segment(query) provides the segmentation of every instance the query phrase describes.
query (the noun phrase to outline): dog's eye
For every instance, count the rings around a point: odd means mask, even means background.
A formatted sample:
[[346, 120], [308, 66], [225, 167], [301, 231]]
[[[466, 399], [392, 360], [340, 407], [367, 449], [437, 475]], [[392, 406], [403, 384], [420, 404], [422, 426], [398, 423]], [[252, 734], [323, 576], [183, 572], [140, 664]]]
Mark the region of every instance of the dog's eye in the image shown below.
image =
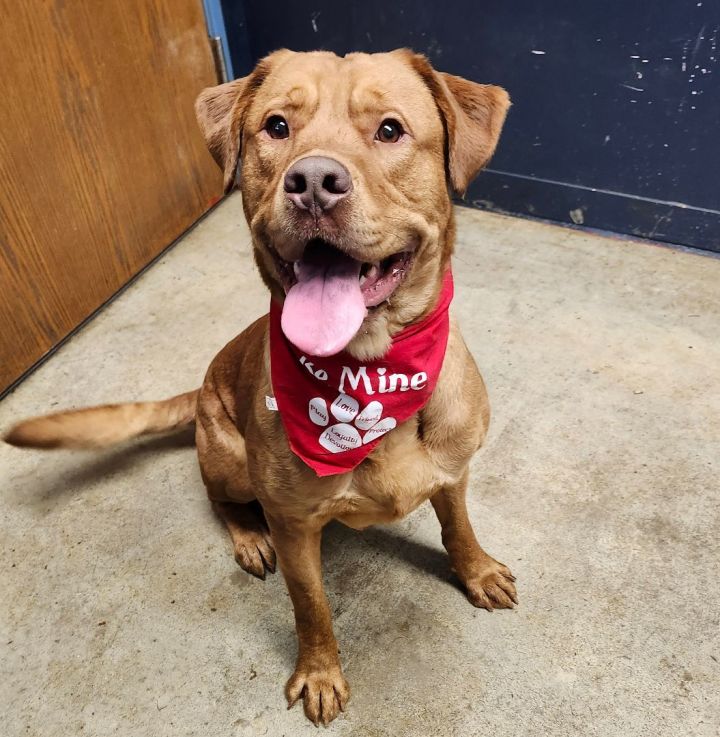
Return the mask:
[[404, 132], [402, 126], [397, 120], [391, 119], [386, 119], [381, 124], [375, 136], [376, 140], [386, 143], [394, 143], [400, 140]]
[[280, 116], [275, 115], [268, 118], [265, 125], [265, 129], [272, 139], [285, 139], [289, 137], [289, 127], [287, 121]]

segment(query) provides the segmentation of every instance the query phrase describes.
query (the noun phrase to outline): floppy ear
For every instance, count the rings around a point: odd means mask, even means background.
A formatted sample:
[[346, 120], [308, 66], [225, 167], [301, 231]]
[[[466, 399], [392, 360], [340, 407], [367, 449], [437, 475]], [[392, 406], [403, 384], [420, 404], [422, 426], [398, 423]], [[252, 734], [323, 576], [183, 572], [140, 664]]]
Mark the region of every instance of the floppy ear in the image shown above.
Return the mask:
[[260, 60], [253, 71], [247, 77], [204, 89], [195, 102], [195, 112], [207, 145], [217, 164], [223, 171], [223, 181], [226, 195], [233, 188], [242, 146], [242, 130], [245, 123], [245, 116], [255, 94], [277, 63], [293, 54], [286, 49], [280, 49]]
[[270, 54], [259, 61], [251, 74], [246, 77], [213, 87], [205, 88], [197, 98], [195, 105], [196, 116], [210, 152], [224, 174], [224, 190], [227, 195], [234, 187], [238, 163], [241, 155], [242, 131], [247, 111], [255, 94], [278, 62], [293, 54], [289, 50], [281, 49]]
[[217, 86], [204, 89], [197, 98], [195, 105], [196, 116], [210, 153], [223, 171], [224, 177], [224, 190], [226, 194], [231, 191], [235, 182], [235, 177], [241, 149], [242, 121], [250, 77], [246, 77]]
[[435, 72], [442, 94], [435, 99], [445, 120], [448, 139], [448, 168], [451, 184], [458, 194], [463, 195], [471, 182], [488, 162], [494, 153], [510, 104], [509, 94], [499, 86], [479, 84], [450, 74]]
[[470, 183], [489, 160], [494, 152], [510, 103], [509, 95], [502, 87], [480, 84], [449, 74], [435, 71], [423, 55], [411, 54], [411, 63], [424, 80], [434, 97], [445, 126], [447, 139], [447, 159], [448, 177], [453, 189], [462, 196]]

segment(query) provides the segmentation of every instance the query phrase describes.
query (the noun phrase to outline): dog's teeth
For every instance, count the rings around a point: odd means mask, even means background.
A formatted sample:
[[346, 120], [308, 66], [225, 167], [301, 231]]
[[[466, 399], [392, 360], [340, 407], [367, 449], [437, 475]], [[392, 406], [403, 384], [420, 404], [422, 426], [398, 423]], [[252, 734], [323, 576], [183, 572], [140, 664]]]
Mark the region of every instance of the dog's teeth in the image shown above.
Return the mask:
[[299, 261], [294, 261], [293, 264], [293, 270], [296, 277], [298, 277], [299, 273]]

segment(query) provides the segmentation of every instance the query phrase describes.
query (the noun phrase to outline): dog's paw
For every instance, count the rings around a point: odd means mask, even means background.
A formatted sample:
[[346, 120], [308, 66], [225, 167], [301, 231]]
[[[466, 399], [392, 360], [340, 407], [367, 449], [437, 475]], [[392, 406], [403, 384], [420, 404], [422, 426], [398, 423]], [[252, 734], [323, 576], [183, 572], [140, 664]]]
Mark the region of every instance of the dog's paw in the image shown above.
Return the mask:
[[350, 689], [339, 665], [334, 665], [327, 667], [307, 668], [299, 664], [287, 684], [285, 690], [289, 709], [302, 696], [305, 716], [317, 726], [321, 723], [326, 726], [338, 716], [344, 710], [350, 695]]
[[469, 600], [474, 606], [492, 611], [496, 608], [507, 608], [511, 609], [518, 604], [517, 592], [514, 584], [515, 578], [507, 567], [497, 561], [491, 559], [482, 570], [477, 572], [464, 582]]
[[[383, 404], [376, 400], [371, 401], [361, 410], [358, 401], [349, 395], [342, 393], [333, 402], [328, 410], [326, 401], [321, 397], [310, 399], [308, 411], [310, 420], [315, 424], [326, 429], [320, 434], [318, 441], [321, 446], [334, 453], [350, 450], [373, 441], [395, 427], [397, 423], [393, 417], [382, 418]], [[339, 421], [328, 427], [331, 419]]]
[[265, 530], [260, 529], [256, 530], [243, 530], [233, 536], [234, 557], [239, 566], [247, 572], [261, 579], [265, 580], [266, 570], [274, 574], [276, 566], [276, 555], [269, 532]]

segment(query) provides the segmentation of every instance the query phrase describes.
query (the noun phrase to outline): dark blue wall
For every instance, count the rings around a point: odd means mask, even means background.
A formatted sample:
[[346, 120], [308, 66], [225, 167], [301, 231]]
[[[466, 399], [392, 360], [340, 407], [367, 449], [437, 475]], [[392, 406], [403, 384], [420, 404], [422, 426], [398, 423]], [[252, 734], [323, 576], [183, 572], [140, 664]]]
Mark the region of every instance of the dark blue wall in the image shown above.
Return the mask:
[[237, 74], [245, 73], [254, 61], [278, 47], [300, 50], [329, 49], [341, 54], [356, 50], [372, 52], [407, 46], [426, 53], [437, 68], [479, 81], [501, 84], [509, 90], [514, 102], [498, 152], [468, 194], [468, 202], [477, 206], [532, 215], [720, 251], [720, 0], [656, 0], [652, 2], [621, 0], [516, 0], [512, 2], [411, 0], [348, 2], [309, 0], [303, 2], [251, 0], [232, 2], [225, 0], [224, 12]]

